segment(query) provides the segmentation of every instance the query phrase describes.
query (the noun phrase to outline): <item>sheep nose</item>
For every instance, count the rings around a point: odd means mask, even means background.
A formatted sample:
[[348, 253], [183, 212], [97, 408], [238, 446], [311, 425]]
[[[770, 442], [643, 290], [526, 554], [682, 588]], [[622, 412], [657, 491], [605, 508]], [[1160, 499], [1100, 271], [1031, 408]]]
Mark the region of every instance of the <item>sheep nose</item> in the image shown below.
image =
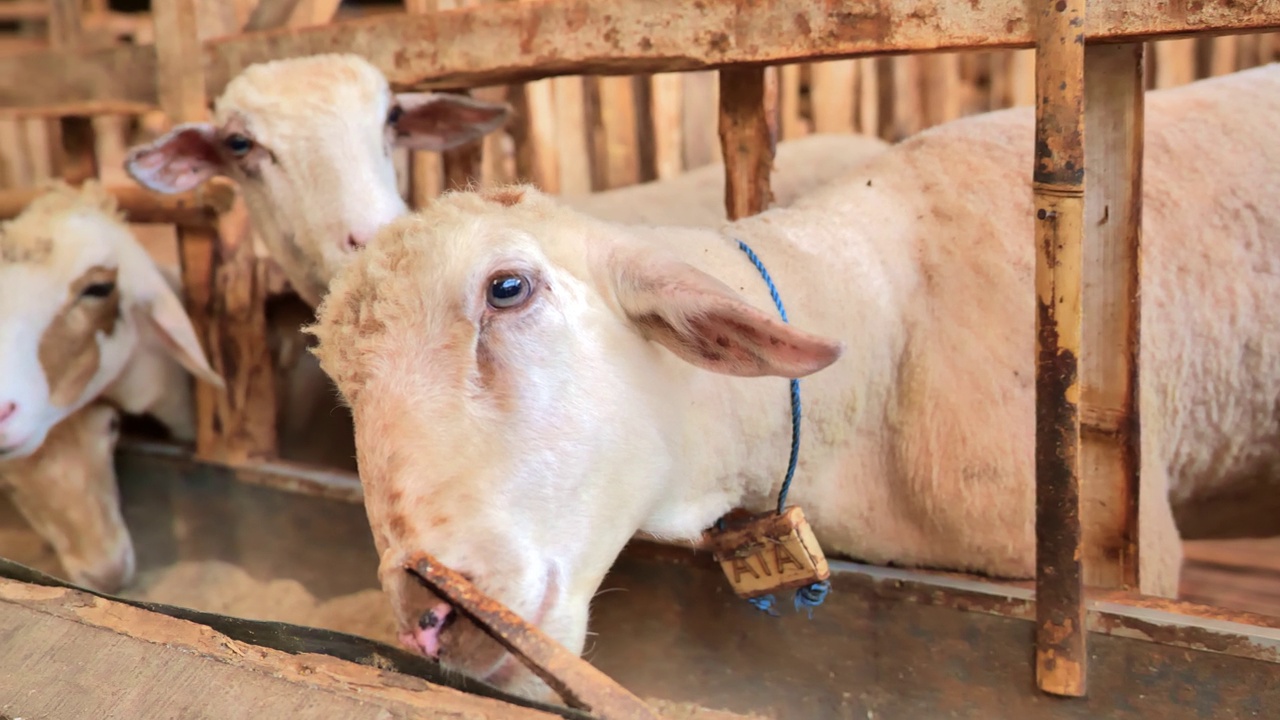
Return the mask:
[[18, 408], [16, 403], [12, 401], [8, 401], [6, 402], [0, 402], [0, 425], [2, 425], [12, 417], [15, 415]]
[[366, 233], [361, 233], [353, 232], [348, 234], [346, 241], [346, 250], [351, 251], [359, 250], [367, 245], [370, 239], [370, 235]]
[[410, 648], [418, 651], [429, 658], [438, 659], [440, 652], [440, 633], [457, 618], [451, 606], [442, 602], [422, 613], [418, 620], [416, 627], [400, 636], [401, 642]]

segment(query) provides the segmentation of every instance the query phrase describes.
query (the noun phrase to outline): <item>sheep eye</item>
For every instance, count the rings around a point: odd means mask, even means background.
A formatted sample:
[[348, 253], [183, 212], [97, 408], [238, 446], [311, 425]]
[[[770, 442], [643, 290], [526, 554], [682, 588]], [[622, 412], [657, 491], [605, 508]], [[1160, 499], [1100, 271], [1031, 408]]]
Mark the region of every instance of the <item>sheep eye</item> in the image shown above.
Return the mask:
[[517, 275], [501, 275], [492, 280], [488, 289], [487, 303], [495, 309], [508, 309], [518, 306], [527, 300], [530, 294], [531, 285], [527, 278]]
[[234, 155], [238, 157], [242, 157], [248, 153], [254, 146], [254, 142], [246, 136], [239, 134], [233, 134], [226, 137], [223, 142], [225, 147]]
[[390, 107], [387, 117], [387, 125], [395, 125], [402, 116], [404, 111], [402, 107], [398, 105]]
[[81, 297], [86, 298], [106, 298], [115, 290], [116, 284], [113, 282], [103, 282], [89, 285], [82, 290]]

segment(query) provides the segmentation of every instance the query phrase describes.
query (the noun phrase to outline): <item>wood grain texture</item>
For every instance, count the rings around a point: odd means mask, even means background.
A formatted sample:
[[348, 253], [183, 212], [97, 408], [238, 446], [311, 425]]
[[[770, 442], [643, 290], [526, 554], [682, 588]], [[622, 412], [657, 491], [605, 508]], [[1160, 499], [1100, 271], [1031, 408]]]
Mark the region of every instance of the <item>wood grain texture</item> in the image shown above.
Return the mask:
[[548, 713], [433, 685], [424, 680], [312, 653], [292, 654], [233, 640], [204, 626], [67, 589], [44, 587], [0, 579], [0, 634], [6, 638], [4, 653], [0, 653], [0, 712], [9, 717], [90, 717], [102, 720], [150, 717], [287, 718], [342, 718], [378, 720], [393, 717], [452, 717], [476, 720], [555, 718]]
[[1136, 43], [1089, 47], [1085, 52], [1085, 221], [1082, 312], [1081, 417], [1106, 416], [1109, 432], [1084, 432], [1080, 458], [1084, 551], [1084, 583], [1094, 587], [1139, 589], [1139, 548], [1138, 508], [1141, 456], [1137, 396], [1140, 287], [1140, 237], [1143, 131], [1143, 45]]

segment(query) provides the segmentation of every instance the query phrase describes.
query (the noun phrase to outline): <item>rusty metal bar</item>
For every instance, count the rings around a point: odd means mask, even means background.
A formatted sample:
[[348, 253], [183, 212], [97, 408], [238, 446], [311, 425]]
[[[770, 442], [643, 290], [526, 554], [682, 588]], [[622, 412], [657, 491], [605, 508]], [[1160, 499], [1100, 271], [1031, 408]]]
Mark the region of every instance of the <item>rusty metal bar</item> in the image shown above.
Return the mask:
[[1036, 137], [1033, 187], [1035, 208], [1037, 340], [1036, 377], [1036, 615], [1036, 679], [1041, 691], [1064, 696], [1084, 696], [1087, 671], [1085, 612], [1082, 578], [1079, 463], [1080, 435], [1078, 363], [1081, 337], [1084, 187], [1084, 52], [1085, 0], [1038, 0], [1034, 5], [1036, 16]]
[[775, 154], [775, 144], [767, 116], [765, 68], [760, 67], [722, 69], [719, 73], [719, 131], [725, 168], [725, 197], [728, 220], [734, 220], [756, 214], [766, 209], [773, 199], [770, 183], [770, 176]]
[[512, 653], [561, 696], [569, 707], [583, 710], [604, 720], [661, 720], [661, 716], [642, 701], [606, 675], [527, 622], [503, 605], [485, 595], [464, 578], [426, 553], [419, 553], [408, 561], [404, 569]]
[[[388, 14], [303, 29], [282, 29], [217, 39], [204, 44], [203, 54], [209, 93], [216, 96], [229, 80], [250, 64], [323, 52], [352, 52], [366, 57], [383, 70], [397, 87], [470, 87], [527, 82], [546, 77], [583, 74], [624, 75], [719, 68], [738, 63], [781, 64], [877, 54], [972, 48], [1031, 47], [1034, 21], [1024, 0], [939, 3], [934, 0], [888, 0], [872, 3], [745, 3], [728, 0], [676, 3], [665, 0], [532, 0], [422, 15]], [[123, 109], [157, 105], [155, 48], [133, 45], [62, 53], [46, 51], [15, 57], [0, 57], [0, 76], [28, 79], [0, 87], [0, 107], [59, 108], [68, 113], [84, 113], [84, 103]], [[1219, 2], [1166, 4], [1113, 0], [1093, 0], [1086, 29], [1091, 42], [1136, 42], [1174, 35], [1260, 31], [1280, 28], [1280, 5], [1272, 2], [1233, 5]]]

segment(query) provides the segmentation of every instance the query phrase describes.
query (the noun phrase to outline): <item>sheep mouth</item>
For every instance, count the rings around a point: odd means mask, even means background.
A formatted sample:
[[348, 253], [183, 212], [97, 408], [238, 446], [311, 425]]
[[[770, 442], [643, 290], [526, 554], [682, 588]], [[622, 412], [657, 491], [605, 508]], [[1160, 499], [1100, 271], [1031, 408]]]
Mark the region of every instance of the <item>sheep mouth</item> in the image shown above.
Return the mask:
[[[517, 671], [522, 663], [510, 645], [496, 628], [513, 626], [510, 615], [515, 613], [499, 601], [484, 595], [476, 588], [449, 571], [444, 574], [452, 578], [443, 587], [428, 579], [412, 565], [405, 568], [415, 581], [434, 596], [435, 600], [419, 611], [410, 613], [411, 626], [400, 633], [400, 641], [409, 648], [483, 681], [501, 684]], [[536, 610], [527, 619], [517, 616], [516, 622], [541, 629], [554, 607], [558, 595], [555, 574], [549, 567]], [[499, 613], [508, 614], [508, 619], [498, 618]]]

